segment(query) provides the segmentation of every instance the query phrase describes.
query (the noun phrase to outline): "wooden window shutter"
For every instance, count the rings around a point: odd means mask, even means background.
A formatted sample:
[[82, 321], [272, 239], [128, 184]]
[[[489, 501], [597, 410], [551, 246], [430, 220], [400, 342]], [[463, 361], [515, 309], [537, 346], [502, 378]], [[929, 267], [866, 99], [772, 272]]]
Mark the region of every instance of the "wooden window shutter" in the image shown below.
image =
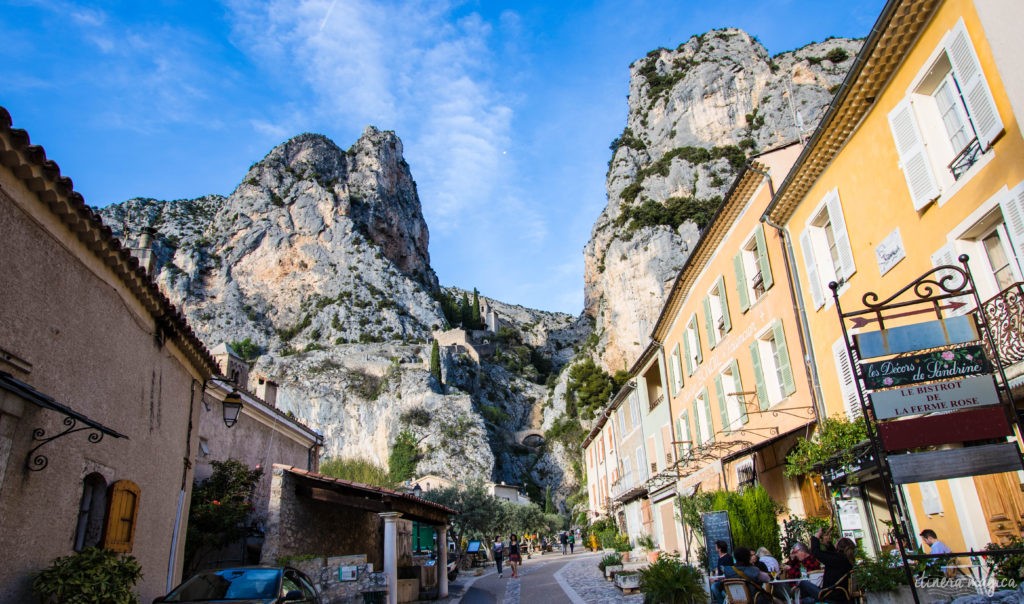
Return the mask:
[[757, 257], [758, 265], [762, 276], [764, 291], [769, 290], [773, 284], [773, 280], [764, 230], [763, 225], [759, 225], [755, 232], [757, 251]]
[[772, 325], [773, 335], [778, 353], [779, 369], [782, 376], [784, 396], [788, 396], [794, 393], [796, 389], [796, 385], [785, 337], [783, 325], [780, 320], [776, 320]]
[[1005, 227], [1015, 253], [1010, 255], [1010, 260], [1019, 262], [1018, 267], [1024, 272], [1024, 233], [1024, 182], [1010, 191], [1009, 196], [1003, 200], [1000, 204], [1004, 219]]
[[717, 281], [717, 288], [721, 309], [723, 324], [723, 333], [728, 333], [731, 329], [731, 321], [724, 282], [724, 277], [720, 276]]
[[993, 95], [982, 70], [981, 65], [962, 18], [961, 18], [950, 33], [947, 43], [947, 53], [979, 140], [983, 150], [988, 148], [1003, 130], [1003, 125], [996, 106]]
[[722, 427], [722, 432], [725, 434], [729, 434], [731, 430], [730, 420], [728, 412], [725, 394], [721, 374], [715, 376], [714, 380], [716, 395], [718, 402]]
[[[734, 392], [739, 393], [745, 392], [744, 391], [740, 374], [737, 362], [734, 358], [731, 362], [731, 371], [733, 378], [733, 382]], [[741, 425], [748, 423], [748, 416], [746, 406], [746, 394], [737, 394], [733, 396], [739, 397], [738, 398]]]
[[855, 266], [850, 238], [847, 229], [838, 190], [834, 189], [825, 197], [835, 243], [838, 253], [840, 265], [838, 269], [840, 279], [847, 280], [855, 273]]
[[899, 159], [899, 165], [904, 174], [914, 208], [919, 211], [940, 195], [939, 185], [930, 163], [924, 141], [918, 126], [909, 97], [901, 101], [888, 115], [889, 122]]
[[127, 480], [122, 480], [111, 484], [108, 502], [108, 510], [103, 542], [103, 547], [111, 551], [121, 553], [130, 553], [132, 549], [137, 522], [140, 494], [140, 489], [134, 482]]
[[692, 325], [694, 337], [694, 344], [695, 348], [694, 353], [695, 360], [698, 365], [702, 362], [702, 350], [696, 314], [693, 314], [690, 321]]
[[745, 273], [743, 261], [743, 253], [742, 251], [734, 257], [734, 268], [736, 275], [738, 298], [741, 312], [746, 312], [750, 306], [748, 290], [748, 285]]
[[760, 410], [765, 410], [770, 406], [770, 402], [767, 391], [760, 357], [759, 344], [756, 338], [750, 345], [750, 350], [755, 379], [755, 387]]
[[706, 296], [702, 302], [703, 306], [706, 330], [709, 348], [714, 349], [717, 343], [714, 323], [711, 311], [710, 297]]
[[811, 227], [807, 227], [801, 234], [799, 238], [801, 249], [804, 259], [808, 277], [807, 280], [813, 302], [816, 309], [820, 309], [825, 303], [824, 292], [817, 269], [810, 233]]
[[695, 368], [694, 367], [693, 359], [690, 348], [689, 328], [685, 331], [682, 342], [683, 346], [683, 352], [685, 359], [686, 370], [688, 376], [692, 376]]
[[706, 418], [709, 437], [707, 442], [715, 442], [715, 430], [711, 414], [710, 397], [706, 386], [702, 391], [702, 399]]
[[847, 351], [845, 338], [841, 337], [833, 344], [833, 354], [836, 362], [837, 374], [843, 398], [845, 412], [849, 420], [854, 420], [859, 418], [863, 415], [856, 384], [856, 378]]

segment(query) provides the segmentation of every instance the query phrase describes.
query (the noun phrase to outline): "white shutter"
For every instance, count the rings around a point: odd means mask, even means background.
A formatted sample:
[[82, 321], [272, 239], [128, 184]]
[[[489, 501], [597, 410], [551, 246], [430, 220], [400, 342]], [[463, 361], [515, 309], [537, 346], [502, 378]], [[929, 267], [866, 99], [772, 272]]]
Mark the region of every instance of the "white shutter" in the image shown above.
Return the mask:
[[1024, 181], [1012, 190], [1009, 195], [1000, 203], [1006, 229], [1012, 244], [1013, 252], [1011, 260], [1015, 259], [1024, 275], [1024, 262], [1020, 262], [1024, 257]]
[[[930, 256], [933, 267], [950, 265], [962, 267], [958, 259], [958, 253], [952, 241]], [[964, 306], [954, 310], [949, 311], [947, 314], [951, 316], [957, 316], [966, 314], [971, 311], [974, 305], [972, 296], [960, 296], [955, 298], [951, 298], [950, 301], [964, 303]], [[949, 283], [952, 287], [962, 282], [962, 277], [957, 276], [950, 271], [942, 271], [936, 274], [936, 277], [940, 279], [947, 275], [954, 275]]]
[[855, 266], [850, 239], [848, 234], [840, 200], [837, 189], [833, 189], [826, 197], [826, 202], [833, 232], [834, 240], [838, 253], [840, 265], [837, 269], [838, 277], [844, 281], [848, 280], [855, 272]]
[[799, 238], [808, 276], [808, 283], [815, 308], [821, 308], [825, 303], [823, 288], [820, 280], [815, 262], [810, 233], [811, 227], [807, 227], [801, 234]]
[[889, 122], [899, 157], [899, 164], [905, 176], [913, 205], [919, 211], [940, 195], [939, 186], [929, 161], [924, 141], [917, 124], [909, 98], [901, 101], [888, 115]]
[[954, 71], [954, 76], [959, 84], [969, 113], [983, 150], [988, 148], [995, 139], [1003, 130], [1003, 124], [998, 113], [992, 93], [987, 83], [977, 55], [962, 18], [952, 30], [947, 40], [947, 52]]
[[833, 344], [833, 351], [846, 414], [848, 419], [852, 420], [862, 416], [862, 410], [855, 382], [855, 378], [846, 347], [845, 339], [842, 337]]

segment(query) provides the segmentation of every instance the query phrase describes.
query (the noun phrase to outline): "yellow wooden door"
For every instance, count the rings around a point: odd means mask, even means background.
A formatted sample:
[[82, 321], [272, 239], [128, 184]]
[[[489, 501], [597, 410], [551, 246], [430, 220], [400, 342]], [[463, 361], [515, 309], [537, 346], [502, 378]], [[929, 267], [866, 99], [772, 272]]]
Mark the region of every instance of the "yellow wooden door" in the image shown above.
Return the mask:
[[1000, 473], [973, 477], [992, 540], [998, 543], [1005, 543], [1014, 538], [1020, 537], [1024, 526], [1024, 496], [1016, 473]]

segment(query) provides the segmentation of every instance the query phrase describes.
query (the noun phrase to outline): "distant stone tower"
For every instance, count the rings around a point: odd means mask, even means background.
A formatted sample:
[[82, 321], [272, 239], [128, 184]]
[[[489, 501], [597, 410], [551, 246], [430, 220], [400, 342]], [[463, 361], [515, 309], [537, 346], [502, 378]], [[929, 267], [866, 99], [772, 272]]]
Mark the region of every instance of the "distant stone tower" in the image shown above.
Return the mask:
[[249, 365], [226, 343], [222, 343], [211, 350], [211, 354], [217, 362], [223, 375], [226, 377], [239, 389], [248, 390], [249, 372]]
[[486, 299], [482, 298], [480, 300], [480, 305], [481, 319], [486, 330], [492, 333], [497, 333], [498, 327], [498, 315], [496, 311]]
[[130, 252], [139, 262], [142, 267], [146, 270], [147, 274], [152, 275], [155, 262], [155, 258], [152, 247], [152, 241], [156, 231], [153, 227], [147, 226], [142, 229], [139, 241], [137, 247], [130, 248]]

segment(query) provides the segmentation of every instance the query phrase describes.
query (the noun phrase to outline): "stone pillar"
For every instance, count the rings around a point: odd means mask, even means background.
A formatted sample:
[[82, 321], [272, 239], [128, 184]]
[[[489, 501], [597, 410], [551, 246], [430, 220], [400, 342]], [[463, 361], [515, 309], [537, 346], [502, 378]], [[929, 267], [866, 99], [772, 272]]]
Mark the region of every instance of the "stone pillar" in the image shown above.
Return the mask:
[[383, 569], [387, 582], [387, 604], [397, 604], [398, 592], [398, 586], [397, 557], [398, 553], [397, 540], [397, 528], [396, 521], [403, 515], [396, 512], [387, 512], [378, 514], [384, 520]]
[[448, 558], [447, 531], [447, 525], [436, 526], [438, 553], [438, 564], [437, 569], [439, 574], [438, 579], [439, 592], [438, 593], [438, 598], [446, 598], [449, 594], [449, 587], [447, 574]]

